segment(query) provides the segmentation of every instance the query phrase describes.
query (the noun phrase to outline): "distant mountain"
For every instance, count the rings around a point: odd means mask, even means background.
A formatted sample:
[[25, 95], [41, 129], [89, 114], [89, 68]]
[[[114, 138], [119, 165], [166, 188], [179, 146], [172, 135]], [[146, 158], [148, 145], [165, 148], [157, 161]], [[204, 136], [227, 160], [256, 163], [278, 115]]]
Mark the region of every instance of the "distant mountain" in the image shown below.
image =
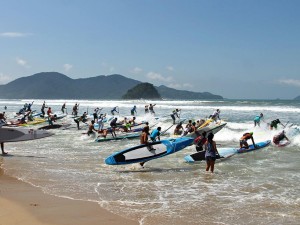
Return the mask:
[[141, 83], [130, 89], [127, 92], [122, 98], [125, 99], [142, 99], [140, 98], [147, 99], [161, 99], [161, 97], [157, 90], [153, 85], [154, 84], [146, 83]]
[[171, 99], [188, 100], [207, 99], [223, 99], [223, 97], [219, 95], [215, 95], [208, 92], [201, 92], [203, 93], [198, 92], [194, 92], [182, 90], [178, 90], [161, 85], [162, 86], [157, 87], [157, 89], [161, 96], [166, 99]]
[[[143, 82], [128, 78], [124, 76], [116, 74], [107, 76], [103, 75], [88, 78], [72, 79], [63, 74], [55, 72], [42, 72], [30, 76], [19, 78], [5, 85], [0, 85], [0, 99], [22, 99], [26, 98], [41, 99], [121, 99], [124, 94], [130, 89]], [[160, 87], [155, 87], [162, 98], [167, 99], [187, 99], [185, 100], [194, 99], [223, 99], [223, 97], [219, 95], [214, 95], [208, 92], [203, 92], [203, 93], [178, 90], [164, 86], [158, 86]]]
[[300, 94], [298, 97], [294, 98], [294, 100], [300, 100]]

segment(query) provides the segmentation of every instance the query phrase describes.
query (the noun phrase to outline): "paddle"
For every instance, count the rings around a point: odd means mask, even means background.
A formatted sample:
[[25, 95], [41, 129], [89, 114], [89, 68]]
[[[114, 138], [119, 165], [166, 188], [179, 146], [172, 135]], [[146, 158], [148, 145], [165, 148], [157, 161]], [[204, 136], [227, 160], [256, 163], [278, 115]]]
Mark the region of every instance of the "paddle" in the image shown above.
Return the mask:
[[282, 124], [284, 128], [286, 127], [289, 122], [289, 121], [285, 124], [287, 125], [284, 125]]

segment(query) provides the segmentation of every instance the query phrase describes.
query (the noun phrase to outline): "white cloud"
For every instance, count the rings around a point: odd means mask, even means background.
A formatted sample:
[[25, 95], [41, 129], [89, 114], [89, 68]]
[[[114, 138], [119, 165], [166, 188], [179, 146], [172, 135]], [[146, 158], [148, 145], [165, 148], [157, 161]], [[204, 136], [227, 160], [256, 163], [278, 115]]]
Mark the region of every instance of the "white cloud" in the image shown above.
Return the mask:
[[279, 83], [288, 85], [293, 86], [295, 86], [300, 87], [300, 80], [290, 79], [281, 79], [283, 80], [279, 80]]
[[0, 84], [6, 84], [11, 81], [11, 76], [3, 74], [4, 73], [0, 73]]
[[166, 85], [171, 88], [180, 89], [192, 91], [194, 90], [190, 90], [188, 89], [193, 88], [193, 85], [188, 83], [179, 84], [177, 83], [173, 83]]
[[14, 32], [3, 32], [5, 33], [0, 33], [0, 36], [3, 37], [15, 38], [18, 37], [25, 37], [31, 35], [30, 33], [26, 33]]
[[134, 68], [130, 71], [135, 74], [138, 74], [142, 72], [143, 70], [141, 68], [137, 67]]
[[167, 66], [166, 69], [170, 71], [174, 71], [174, 68], [171, 66]]
[[166, 77], [165, 77], [158, 73], [153, 72], [149, 72], [146, 76], [150, 79], [152, 80], [156, 80], [166, 82], [171, 82], [173, 79], [174, 78], [170, 76]]
[[16, 60], [17, 64], [26, 68], [30, 68], [30, 66], [28, 64], [26, 60], [20, 58], [16, 58]]
[[65, 71], [67, 72], [74, 67], [72, 66], [74, 65], [68, 64], [64, 64], [63, 66]]

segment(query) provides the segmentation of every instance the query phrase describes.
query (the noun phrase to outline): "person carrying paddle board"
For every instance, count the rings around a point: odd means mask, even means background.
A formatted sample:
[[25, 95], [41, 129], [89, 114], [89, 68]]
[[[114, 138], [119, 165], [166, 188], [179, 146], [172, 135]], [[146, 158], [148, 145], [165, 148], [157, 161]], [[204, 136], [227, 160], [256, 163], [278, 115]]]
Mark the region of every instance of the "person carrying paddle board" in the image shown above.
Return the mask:
[[[153, 150], [153, 148], [150, 144], [149, 146], [148, 138], [149, 130], [150, 129], [148, 125], [144, 127], [142, 131], [142, 134], [140, 136], [140, 144], [144, 144], [148, 146], [147, 147], [149, 151]], [[144, 165], [146, 161], [142, 162], [138, 163], [144, 168]]]

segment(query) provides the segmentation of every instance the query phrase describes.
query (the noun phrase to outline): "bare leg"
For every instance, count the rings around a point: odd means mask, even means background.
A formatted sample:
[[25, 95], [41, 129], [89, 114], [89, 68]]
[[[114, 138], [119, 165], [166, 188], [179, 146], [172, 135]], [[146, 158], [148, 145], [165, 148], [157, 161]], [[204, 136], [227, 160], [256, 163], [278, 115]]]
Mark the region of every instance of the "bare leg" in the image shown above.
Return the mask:
[[4, 151], [4, 144], [5, 143], [1, 142], [1, 148], [3, 156], [4, 155], [8, 153]]

